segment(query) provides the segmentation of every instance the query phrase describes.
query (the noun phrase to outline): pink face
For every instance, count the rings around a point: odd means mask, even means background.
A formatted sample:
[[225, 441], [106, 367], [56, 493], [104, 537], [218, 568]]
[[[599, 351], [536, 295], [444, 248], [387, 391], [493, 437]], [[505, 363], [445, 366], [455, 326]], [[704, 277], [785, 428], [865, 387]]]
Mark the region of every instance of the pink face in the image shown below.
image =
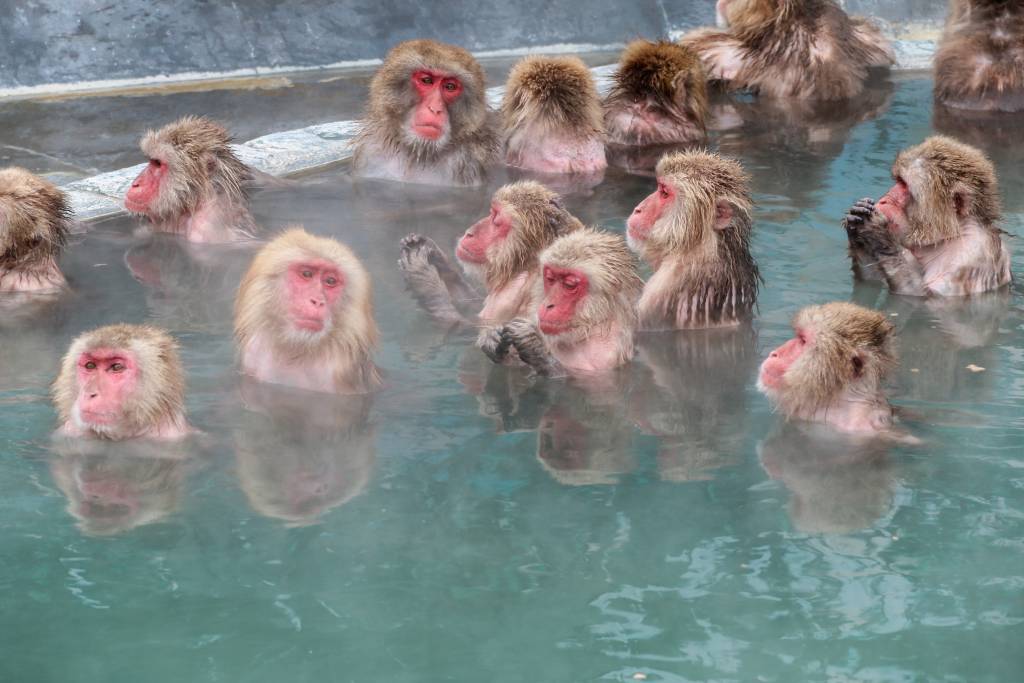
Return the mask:
[[447, 131], [449, 124], [448, 107], [462, 94], [463, 86], [458, 78], [447, 73], [423, 69], [415, 71], [412, 75], [412, 84], [418, 99], [411, 122], [411, 129], [417, 136], [431, 141], [440, 139]]
[[670, 184], [659, 178], [657, 190], [644, 199], [634, 210], [627, 221], [627, 231], [630, 238], [637, 241], [647, 240], [655, 224], [665, 213], [675, 200], [676, 191]]
[[300, 330], [312, 332], [321, 332], [329, 321], [333, 306], [344, 289], [344, 280], [340, 271], [333, 263], [318, 258], [309, 261], [293, 263], [287, 270], [286, 281], [289, 314], [293, 325]]
[[887, 218], [893, 231], [899, 235], [906, 231], [908, 224], [906, 213], [907, 207], [912, 200], [912, 196], [906, 183], [898, 177], [896, 184], [876, 203], [875, 208]]
[[75, 407], [82, 422], [88, 425], [106, 426], [115, 424], [121, 420], [126, 402], [133, 393], [139, 378], [138, 367], [134, 354], [124, 349], [97, 348], [80, 354], [77, 364], [78, 395]]
[[813, 331], [796, 328], [796, 336], [773, 351], [763, 362], [760, 369], [760, 383], [767, 389], [781, 389], [785, 386], [784, 377], [786, 372], [809, 347], [813, 342]]
[[544, 266], [543, 273], [544, 297], [538, 310], [539, 328], [545, 335], [556, 335], [569, 331], [576, 313], [576, 308], [587, 295], [589, 284], [587, 276], [579, 270]]
[[167, 164], [157, 159], [151, 159], [146, 167], [133, 182], [125, 197], [125, 207], [132, 213], [147, 213], [150, 207], [159, 195], [161, 183], [166, 176], [168, 169]]
[[456, 257], [463, 262], [480, 265], [485, 264], [489, 261], [487, 253], [489, 248], [502, 242], [508, 235], [512, 227], [512, 220], [506, 208], [499, 202], [493, 202], [489, 216], [480, 220], [468, 229], [458, 243], [456, 250]]

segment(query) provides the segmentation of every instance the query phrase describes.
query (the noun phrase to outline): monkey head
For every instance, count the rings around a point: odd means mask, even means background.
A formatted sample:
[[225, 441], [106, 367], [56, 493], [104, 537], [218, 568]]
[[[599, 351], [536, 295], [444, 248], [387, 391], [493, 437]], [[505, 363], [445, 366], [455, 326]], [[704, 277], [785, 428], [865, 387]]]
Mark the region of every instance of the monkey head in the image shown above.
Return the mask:
[[726, 28], [735, 30], [758, 26], [778, 19], [783, 20], [806, 4], [813, 5], [818, 3], [807, 3], [803, 0], [716, 0], [716, 23], [721, 28]]
[[241, 283], [235, 305], [235, 330], [239, 339], [249, 339], [259, 332], [269, 333], [270, 338], [289, 348], [304, 351], [326, 344], [341, 343], [354, 339], [376, 339], [377, 331], [372, 315], [372, 300], [370, 278], [362, 264], [349, 248], [333, 239], [313, 236], [298, 226], [287, 230], [260, 250]]
[[746, 245], [750, 239], [752, 205], [745, 172], [738, 162], [713, 153], [693, 151], [671, 153], [662, 158], [656, 169], [657, 189], [637, 206], [627, 221], [627, 239], [631, 247], [648, 262], [657, 265], [667, 254], [689, 251], [705, 246], [710, 250], [716, 250], [719, 240], [733, 241]]
[[780, 407], [787, 416], [806, 415], [836, 399], [845, 389], [854, 386], [867, 392], [876, 391], [886, 375], [895, 364], [893, 326], [883, 314], [850, 303], [835, 302], [827, 304], [807, 307], [798, 312], [792, 323], [796, 336], [773, 351], [760, 367], [758, 388]]
[[630, 145], [652, 145], [694, 141], [704, 137], [708, 109], [705, 74], [698, 55], [691, 48], [664, 41], [653, 43], [642, 39], [629, 44], [622, 54], [612, 87], [605, 101], [604, 122], [611, 142]]
[[371, 83], [367, 119], [383, 121], [392, 129], [401, 131], [401, 139], [408, 147], [425, 152], [439, 152], [459, 138], [472, 134], [485, 126], [487, 115], [484, 71], [472, 55], [461, 48], [428, 40], [412, 40], [400, 44], [391, 49]]
[[484, 281], [491, 292], [498, 289], [512, 280], [518, 273], [533, 270], [540, 252], [559, 236], [582, 227], [581, 223], [564, 208], [558, 195], [535, 181], [521, 181], [500, 187], [493, 196], [489, 215], [479, 220], [464, 233], [456, 246], [456, 256], [466, 271]]
[[617, 322], [631, 330], [636, 326], [635, 304], [642, 288], [642, 281], [636, 271], [635, 259], [619, 236], [591, 228], [583, 228], [558, 238], [540, 256], [541, 274], [534, 297], [539, 303], [536, 313], [538, 328], [547, 339], [557, 345], [575, 345], [596, 331]]
[[184, 411], [184, 380], [177, 344], [170, 335], [156, 327], [122, 324], [103, 327], [83, 334], [74, 340], [62, 362], [60, 373], [53, 387], [54, 401], [63, 423], [72, 427], [74, 432], [115, 440], [134, 437], [167, 423], [182, 424]]
[[246, 201], [243, 184], [251, 179], [251, 171], [235, 155], [230, 146], [231, 139], [226, 129], [218, 123], [203, 117], [187, 116], [156, 131], [148, 131], [139, 144], [149, 161], [145, 168], [132, 183], [125, 196], [125, 207], [131, 213], [144, 216], [154, 221], [167, 219], [194, 212], [204, 199], [222, 198], [241, 205]]
[[12, 167], [0, 170], [0, 270], [14, 270], [20, 267], [36, 265], [58, 256], [66, 243], [71, 217], [71, 211], [64, 193], [49, 182], [21, 168]]
[[989, 228], [1001, 218], [996, 175], [993, 165], [981, 151], [948, 137], [934, 136], [915, 146], [898, 153], [892, 171], [895, 184], [874, 206], [888, 221], [888, 226], [898, 241], [908, 247], [926, 246], [961, 236], [961, 221], [972, 218]]

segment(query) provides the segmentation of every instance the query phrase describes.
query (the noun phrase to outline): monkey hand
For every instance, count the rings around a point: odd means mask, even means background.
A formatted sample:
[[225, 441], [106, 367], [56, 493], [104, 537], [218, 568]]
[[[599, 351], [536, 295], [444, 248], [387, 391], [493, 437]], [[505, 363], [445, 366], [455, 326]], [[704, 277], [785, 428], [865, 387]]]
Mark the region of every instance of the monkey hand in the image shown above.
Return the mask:
[[860, 231], [866, 223], [870, 221], [875, 211], [875, 203], [873, 199], [869, 198], [863, 198], [854, 203], [843, 220], [843, 226], [846, 231], [851, 244], [855, 246], [862, 246], [860, 242]]
[[419, 303], [431, 316], [450, 323], [463, 322], [463, 318], [453, 304], [450, 292], [437, 267], [431, 261], [432, 251], [445, 258], [432, 240], [413, 234], [403, 239], [401, 243], [401, 252], [398, 264], [408, 288]]
[[876, 212], [874, 199], [864, 198], [854, 203], [843, 222], [851, 246], [869, 253], [877, 257], [892, 256], [898, 252], [898, 246], [892, 234], [888, 229], [888, 221], [880, 213]]
[[557, 364], [548, 351], [544, 340], [533, 323], [525, 319], [517, 318], [506, 324], [502, 329], [502, 336], [516, 351], [520, 359], [541, 375], [550, 375], [555, 372]]
[[497, 364], [501, 364], [507, 359], [509, 351], [511, 347], [511, 340], [504, 334], [505, 326], [492, 326], [481, 331], [477, 341], [477, 345], [490, 360]]

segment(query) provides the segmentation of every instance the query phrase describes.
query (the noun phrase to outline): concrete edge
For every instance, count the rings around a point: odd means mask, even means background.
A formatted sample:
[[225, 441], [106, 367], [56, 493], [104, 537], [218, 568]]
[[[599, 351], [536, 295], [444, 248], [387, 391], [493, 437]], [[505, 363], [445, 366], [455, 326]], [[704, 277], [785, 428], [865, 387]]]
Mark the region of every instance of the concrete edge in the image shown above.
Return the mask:
[[[318, 124], [298, 129], [268, 134], [234, 146], [236, 151], [243, 161], [261, 172], [280, 177], [295, 175], [346, 161], [352, 156], [352, 140], [358, 130], [359, 122], [350, 120]], [[105, 173], [64, 184], [62, 188], [67, 192], [76, 219], [83, 222], [92, 222], [126, 213], [122, 204], [123, 197], [133, 179], [142, 171], [144, 164]], [[938, 38], [926, 38], [894, 41], [897, 58], [896, 69], [903, 70], [929, 69]], [[615, 64], [592, 68], [600, 94], [607, 92]], [[503, 85], [487, 89], [487, 99], [492, 108], [499, 107], [504, 90]]]

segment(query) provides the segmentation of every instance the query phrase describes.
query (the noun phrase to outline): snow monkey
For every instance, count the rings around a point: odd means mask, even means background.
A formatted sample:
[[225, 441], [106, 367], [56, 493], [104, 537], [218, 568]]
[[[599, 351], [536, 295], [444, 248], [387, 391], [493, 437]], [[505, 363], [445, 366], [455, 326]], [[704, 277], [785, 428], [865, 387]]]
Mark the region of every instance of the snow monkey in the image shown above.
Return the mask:
[[758, 387], [787, 418], [828, 424], [841, 431], [868, 433], [890, 430], [893, 423], [893, 411], [883, 391], [882, 382], [896, 364], [893, 327], [885, 315], [850, 303], [836, 302], [805, 308], [798, 312], [792, 323], [796, 336], [773, 351], [760, 367]]
[[761, 275], [750, 251], [752, 205], [747, 176], [738, 162], [713, 153], [693, 151], [672, 153], [663, 157], [656, 169], [657, 189], [638, 205], [627, 221], [627, 238], [631, 247], [655, 269], [639, 301], [640, 324], [646, 329], [679, 329], [729, 326], [750, 320], [755, 307]]
[[57, 260], [65, 245], [71, 222], [71, 212], [65, 194], [51, 183], [21, 168], [11, 167], [0, 170], [0, 294], [22, 292], [55, 292], [65, 287], [66, 281], [58, 265]]
[[119, 440], [141, 437], [168, 440], [179, 439], [191, 433], [184, 411], [184, 377], [176, 341], [163, 330], [151, 326], [118, 324], [96, 329], [81, 335], [74, 340], [62, 361], [60, 372], [53, 386], [53, 398], [61, 419], [58, 434], [71, 437], [91, 437]]
[[[535, 181], [521, 181], [500, 187], [492, 197], [490, 214], [472, 225], [458, 241], [455, 256], [462, 268], [486, 287], [487, 295], [479, 312], [465, 315], [458, 309], [479, 305], [476, 293], [433, 240], [413, 233], [403, 239], [399, 265], [408, 286], [414, 296], [431, 316], [444, 324], [473, 326], [479, 323], [497, 325], [528, 314], [536, 282], [540, 277], [538, 255], [558, 237], [584, 227], [564, 208], [558, 195]], [[492, 335], [483, 334], [478, 343], [489, 354], [496, 341]]]
[[444, 185], [479, 185], [485, 181], [488, 166], [497, 161], [499, 146], [495, 116], [487, 109], [484, 71], [470, 53], [458, 47], [429, 40], [410, 40], [392, 48], [371, 82], [364, 121], [355, 142], [353, 168], [359, 175], [418, 183]]
[[890, 44], [869, 20], [849, 16], [832, 0], [718, 0], [716, 7], [720, 29], [698, 29], [681, 38], [682, 44], [695, 50], [700, 55], [710, 80], [723, 81], [732, 89], [750, 89], [771, 98], [802, 98], [827, 101], [856, 97], [861, 93], [871, 67], [889, 67], [894, 61], [894, 54]]
[[514, 66], [509, 75], [501, 107], [505, 141], [506, 162], [511, 166], [546, 174], [599, 174], [608, 166], [605, 155], [603, 116], [595, 82], [588, 68], [579, 58], [531, 56], [523, 59]]
[[894, 293], [915, 296], [964, 296], [1002, 288], [1011, 282], [1010, 256], [997, 225], [1001, 216], [996, 175], [993, 165], [979, 150], [947, 137], [933, 136], [897, 155], [892, 171], [895, 184], [877, 203], [870, 199], [863, 199], [854, 204], [843, 223], [847, 231], [855, 276], [861, 278], [882, 277]]
[[583, 228], [556, 239], [540, 256], [542, 276], [535, 285], [535, 309], [530, 319], [518, 318], [494, 331], [499, 342], [491, 357], [500, 362], [513, 347], [521, 360], [543, 375], [584, 375], [606, 371], [622, 365], [632, 359], [637, 322], [636, 305], [642, 286], [634, 258], [620, 236], [590, 228]]
[[373, 316], [372, 289], [368, 273], [352, 251], [335, 240], [311, 235], [299, 226], [287, 230], [260, 250], [242, 280], [235, 303], [235, 332], [242, 372], [261, 381], [326, 393], [365, 393], [380, 386], [380, 377], [372, 358], [377, 346], [378, 330]]
[[207, 118], [187, 116], [156, 131], [148, 131], [139, 145], [149, 159], [148, 165], [133, 182], [126, 194], [124, 205], [129, 212], [145, 217], [155, 231], [180, 234], [190, 241], [204, 243], [222, 243], [252, 238], [256, 229], [244, 187], [253, 177], [253, 171], [239, 160], [230, 147], [231, 138], [223, 126]]
[[1024, 3], [1012, 0], [951, 0], [944, 33], [935, 56], [935, 96], [938, 101], [955, 108], [985, 110], [1024, 111]]
[[673, 43], [638, 40], [629, 44], [621, 55], [618, 70], [614, 73], [612, 87], [603, 102], [605, 127], [610, 143], [622, 145], [649, 145], [703, 142], [706, 138], [706, 124], [708, 117], [708, 102], [705, 73], [699, 58], [693, 50]]

